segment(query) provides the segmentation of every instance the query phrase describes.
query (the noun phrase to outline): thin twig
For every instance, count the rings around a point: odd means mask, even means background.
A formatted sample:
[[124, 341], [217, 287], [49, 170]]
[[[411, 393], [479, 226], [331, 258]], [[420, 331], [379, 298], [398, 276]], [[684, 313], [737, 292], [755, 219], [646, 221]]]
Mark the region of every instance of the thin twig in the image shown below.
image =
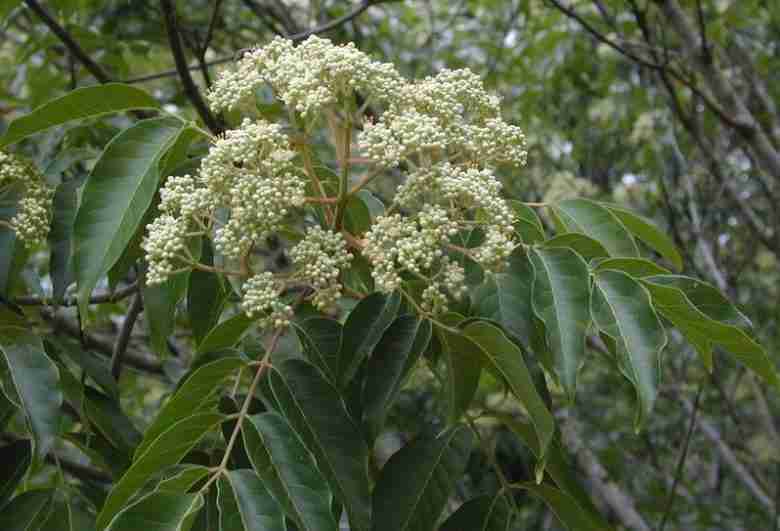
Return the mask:
[[[306, 31], [288, 35], [275, 32], [297, 43], [313, 35], [316, 35], [330, 31], [356, 18], [371, 6], [377, 5], [383, 3], [395, 2], [400, 0], [374, 0], [363, 2], [355, 8], [348, 14]], [[129, 84], [147, 82], [180, 75], [180, 72], [186, 70], [187, 72], [196, 71], [202, 68], [200, 64], [189, 65], [183, 64], [175, 69], [167, 70], [162, 72], [135, 77], [122, 81]], [[235, 53], [203, 63], [207, 66], [213, 66], [233, 62], [237, 59], [237, 54]]]
[[130, 337], [136, 321], [143, 308], [143, 301], [139, 292], [133, 299], [128, 310], [115, 344], [114, 347], [111, 360], [111, 373], [114, 379], [118, 381], [120, 376], [124, 357], [129, 343]]
[[[112, 481], [111, 476], [99, 469], [92, 466], [76, 462], [58, 453], [51, 452], [46, 457], [46, 461], [55, 466], [59, 465], [63, 471], [78, 479], [86, 479], [103, 483], [109, 483]], [[13, 442], [23, 439], [15, 434], [8, 433], [1, 433], [0, 440]]]
[[677, 486], [682, 476], [690, 444], [696, 423], [696, 419], [700, 404], [700, 401], [704, 385], [700, 384], [695, 398], [693, 407], [690, 416], [690, 421], [688, 429], [681, 453], [677, 464], [674, 479], [669, 492], [665, 510], [657, 531], [663, 531], [671, 511], [675, 497]]
[[209, 109], [191, 75], [184, 54], [174, 6], [172, 0], [160, 0], [164, 23], [176, 69], [183, 86], [185, 94], [195, 108], [198, 114], [212, 133], [217, 134], [221, 133], [223, 129], [219, 119]]
[[95, 78], [102, 83], [106, 83], [112, 81], [112, 77], [84, 51], [67, 30], [66, 30], [35, 0], [24, 0], [27, 5], [65, 45], [74, 57], [76, 57]]
[[647, 60], [634, 53], [607, 37], [586, 20], [572, 8], [566, 6], [557, 0], [547, 0], [551, 5], [568, 17], [579, 23], [585, 31], [601, 42], [639, 65], [653, 70], [666, 72], [672, 77], [686, 86], [695, 94], [701, 98], [702, 102], [726, 124], [740, 131], [749, 132], [753, 129], [751, 124], [746, 122], [739, 117], [731, 116], [706, 93], [701, 90], [694, 82], [670, 66], [667, 59], [662, 63]]
[[278, 328], [273, 335], [269, 346], [263, 358], [259, 364], [244, 401], [237, 417], [236, 422], [228, 442], [222, 459], [211, 478], [207, 481], [201, 489], [201, 492], [205, 492], [213, 482], [214, 482], [226, 471], [232, 449], [236, 443], [239, 433], [242, 429], [243, 422], [248, 413], [250, 405], [263, 374], [270, 365], [270, 357], [276, 348], [282, 332], [283, 328]]
[[[22, 296], [14, 298], [12, 302], [20, 306], [55, 306], [72, 307], [78, 304], [78, 296], [71, 296], [64, 298], [61, 302], [57, 303], [50, 298], [38, 296], [30, 295], [28, 296]], [[138, 291], [138, 284], [135, 282], [125, 287], [116, 290], [116, 291], [97, 294], [89, 298], [89, 304], [115, 303], [125, 299]]]
[[269, 19], [269, 14], [264, 11], [262, 7], [257, 4], [252, 0], [242, 0], [245, 5], [249, 8], [268, 30], [279, 36], [283, 36], [286, 32], [277, 28], [273, 21]]
[[[56, 333], [63, 333], [80, 341], [83, 347], [94, 351], [108, 358], [112, 356], [114, 348], [111, 342], [88, 333], [83, 330], [81, 324], [44, 307], [40, 313], [44, 320], [52, 324]], [[163, 375], [162, 365], [159, 360], [150, 356], [128, 351], [124, 356], [126, 364], [144, 373], [159, 376]]]
[[288, 36], [288, 39], [298, 42], [303, 40], [313, 35], [329, 31], [339, 27], [346, 23], [351, 21], [368, 9], [369, 7], [383, 3], [395, 2], [400, 0], [364, 0], [351, 11], [343, 16], [311, 29]]

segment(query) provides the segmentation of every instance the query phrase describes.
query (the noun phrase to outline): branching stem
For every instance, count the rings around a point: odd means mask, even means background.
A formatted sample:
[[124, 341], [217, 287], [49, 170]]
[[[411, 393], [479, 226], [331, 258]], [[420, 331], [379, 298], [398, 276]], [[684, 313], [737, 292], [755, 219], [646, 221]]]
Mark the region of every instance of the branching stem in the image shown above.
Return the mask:
[[238, 414], [235, 426], [228, 441], [223, 457], [219, 465], [215, 468], [214, 473], [201, 489], [201, 493], [206, 492], [211, 485], [226, 471], [231, 452], [236, 443], [239, 433], [242, 429], [242, 425], [248, 413], [251, 402], [257, 388], [266, 368], [270, 367], [270, 356], [276, 348], [282, 332], [282, 327], [275, 330], [268, 348], [256, 371], [248, 390], [247, 395]]

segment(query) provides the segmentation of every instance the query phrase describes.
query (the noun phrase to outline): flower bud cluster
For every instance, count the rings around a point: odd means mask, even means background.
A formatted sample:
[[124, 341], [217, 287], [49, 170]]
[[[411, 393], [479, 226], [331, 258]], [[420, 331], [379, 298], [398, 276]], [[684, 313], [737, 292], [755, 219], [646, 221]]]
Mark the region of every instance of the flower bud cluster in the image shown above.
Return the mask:
[[292, 161], [294, 154], [289, 148], [289, 139], [282, 131], [280, 125], [245, 119], [239, 128], [227, 131], [215, 144], [202, 162], [200, 179], [207, 188], [213, 201], [230, 210], [230, 216], [227, 222], [216, 230], [215, 244], [218, 251], [229, 257], [238, 258], [247, 252], [255, 242], [278, 230], [293, 207], [301, 206], [305, 198], [305, 184], [296, 165]]
[[430, 313], [437, 313], [447, 311], [448, 296], [459, 301], [466, 293], [465, 280], [465, 272], [462, 266], [456, 262], [450, 261], [445, 257], [442, 261], [442, 265], [440, 270], [436, 276], [431, 280], [426, 288], [422, 293], [422, 309]]
[[[409, 175], [406, 182], [399, 187], [396, 196], [397, 204], [412, 209], [415, 205], [435, 203], [449, 208], [450, 216], [463, 224], [463, 228], [477, 226], [481, 227], [485, 234], [484, 241], [472, 251], [472, 258], [488, 269], [500, 269], [506, 259], [513, 251], [514, 217], [512, 209], [500, 195], [502, 187], [500, 183], [490, 170], [465, 167], [445, 162], [426, 168], [420, 168]], [[468, 219], [472, 213], [476, 214], [473, 219]]]
[[[364, 240], [354, 242], [371, 264], [376, 288], [387, 293], [400, 288], [407, 277], [428, 281], [420, 302], [426, 312], [446, 311], [448, 301], [464, 296], [465, 268], [453, 257], [466, 255], [487, 269], [500, 269], [513, 249], [513, 211], [501, 196], [501, 186], [493, 170], [502, 163], [521, 167], [526, 161], [525, 137], [520, 129], [500, 119], [500, 99], [486, 90], [479, 76], [467, 70], [447, 70], [419, 81], [405, 81], [391, 64], [373, 61], [352, 44], [338, 45], [314, 35], [297, 45], [281, 37], [244, 55], [234, 70], [221, 74], [207, 97], [215, 110], [254, 109], [257, 91], [265, 86], [291, 111], [290, 127], [306, 129], [297, 141], [307, 142], [319, 136], [310, 130], [319, 115], [326, 111], [336, 153], [350, 145], [353, 125], [362, 154], [376, 165], [361, 186], [385, 170], [400, 167], [407, 175], [387, 213], [376, 217]], [[342, 294], [341, 274], [353, 258], [340, 231], [347, 197], [309, 198], [310, 202], [321, 203], [332, 228], [312, 227], [290, 251], [293, 272], [253, 274], [247, 257], [255, 244], [273, 233], [305, 223], [306, 179], [316, 180], [311, 151], [292, 144], [281, 125], [248, 118], [215, 141], [196, 175], [170, 177], [161, 191], [161, 216], [151, 225], [144, 245], [150, 262], [150, 281], [160, 281], [177, 268], [177, 260], [186, 252], [186, 236], [194, 230], [213, 238], [216, 249], [223, 257], [241, 262], [241, 274], [250, 272], [244, 285], [242, 306], [246, 314], [262, 316], [261, 324], [287, 326], [293, 311], [280, 297], [287, 287], [303, 284], [314, 289], [313, 304], [321, 310], [333, 305]], [[380, 118], [366, 121], [358, 116], [357, 93]], [[469, 248], [462, 247], [461, 235], [476, 229], [481, 241]], [[342, 117], [349, 125], [340, 130]]]
[[160, 192], [162, 215], [148, 226], [148, 233], [143, 245], [149, 264], [148, 283], [163, 282], [182, 261], [188, 231], [197, 226], [212, 226], [217, 211], [221, 209], [228, 213], [226, 221], [214, 231], [213, 237], [216, 249], [226, 257], [239, 258], [249, 251], [254, 244], [279, 229], [292, 208], [303, 205], [305, 184], [292, 160], [294, 153], [289, 148], [289, 139], [282, 131], [280, 125], [246, 119], [239, 128], [228, 131], [216, 141], [202, 162], [198, 175], [169, 176]]
[[276, 279], [273, 273], [265, 271], [253, 276], [245, 282], [242, 289], [244, 293], [242, 304], [243, 311], [251, 318], [260, 315], [264, 316], [259, 320], [259, 326], [283, 327], [288, 326], [293, 315], [293, 308], [281, 300], [281, 293], [284, 287], [283, 283]]
[[426, 205], [420, 212], [413, 216], [402, 216], [398, 214], [378, 217], [366, 236], [366, 244], [362, 253], [369, 259], [373, 267], [372, 275], [377, 289], [384, 292], [392, 292], [401, 286], [402, 279], [400, 274], [403, 270], [422, 276], [432, 276], [444, 255], [444, 250], [451, 237], [458, 233], [458, 225], [450, 219], [445, 209], [435, 205]]
[[32, 163], [11, 154], [0, 152], [0, 194], [12, 189], [16, 189], [22, 192], [15, 215], [10, 221], [11, 226], [19, 238], [29, 246], [33, 246], [44, 242], [47, 238], [51, 221], [51, 205], [54, 193], [53, 189], [47, 185], [43, 176]]
[[186, 235], [189, 224], [187, 218], [173, 216], [169, 214], [162, 214], [151, 222], [147, 227], [147, 234], [142, 243], [142, 248], [146, 255], [148, 266], [146, 282], [151, 285], [165, 282], [168, 278], [181, 264], [181, 257], [186, 248]]
[[239, 106], [249, 98], [265, 83], [273, 89], [275, 96], [290, 108], [305, 117], [315, 114], [358, 91], [365, 97], [382, 102], [394, 97], [403, 84], [403, 80], [392, 64], [373, 61], [351, 43], [340, 46], [333, 45], [329, 40], [312, 36], [296, 46], [289, 40], [279, 37], [266, 46], [249, 52], [240, 60], [236, 71], [225, 75], [216, 82], [208, 98], [214, 110], [231, 109]]
[[456, 157], [483, 165], [509, 164], [522, 167], [526, 162], [525, 136], [519, 128], [506, 123], [499, 116], [500, 99], [486, 91], [479, 76], [467, 70], [445, 70], [436, 75], [417, 82], [407, 82], [396, 97], [390, 100], [388, 109], [376, 123], [367, 122], [359, 138], [359, 145], [369, 158], [380, 164], [392, 167], [415, 155], [435, 160], [445, 160]]
[[309, 228], [304, 239], [292, 248], [290, 257], [297, 268], [295, 278], [311, 286], [316, 292], [311, 302], [319, 309], [325, 309], [334, 305], [341, 296], [342, 285], [338, 282], [341, 271], [349, 266], [353, 256], [346, 250], [346, 242], [340, 233], [324, 230], [318, 226]]

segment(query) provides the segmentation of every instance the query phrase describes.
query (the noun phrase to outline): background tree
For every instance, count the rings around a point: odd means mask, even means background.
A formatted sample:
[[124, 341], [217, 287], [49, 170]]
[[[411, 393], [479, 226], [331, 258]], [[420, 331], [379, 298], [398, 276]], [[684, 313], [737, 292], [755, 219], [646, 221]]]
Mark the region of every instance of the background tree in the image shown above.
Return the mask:
[[[234, 316], [240, 291], [205, 271], [191, 273], [186, 293], [149, 289], [140, 241], [155, 212], [142, 213], [109, 264], [74, 260], [84, 236], [72, 227], [86, 200], [82, 190], [112, 159], [109, 141], [164, 111], [193, 120], [209, 135], [237, 126], [236, 115], [211, 109], [205, 96], [222, 68], [278, 34], [300, 41], [319, 33], [337, 42], [352, 42], [375, 58], [392, 62], [406, 78], [422, 78], [446, 68], [469, 67], [503, 98], [502, 115], [527, 133], [529, 166], [499, 170], [507, 193], [529, 203], [559, 204], [518, 229], [526, 244], [540, 229], [548, 239], [561, 230], [560, 211], [583, 203], [564, 202], [575, 194], [632, 208], [664, 227], [684, 256], [685, 273], [712, 282], [741, 308], [772, 361], [777, 343], [777, 179], [780, 175], [776, 74], [779, 13], [773, 2], [702, 1], [681, 3], [663, 1], [295, 2], [260, 0], [201, 2], [25, 2], [3, 3], [0, 100], [5, 152], [32, 160], [54, 192], [49, 242], [27, 245], [11, 229], [0, 227], [0, 291], [3, 295], [4, 437], [1, 500], [9, 529], [26, 519], [88, 530], [112, 488], [139, 457], [156, 426], [194, 411], [186, 402], [186, 378], [200, 374], [208, 387], [247, 359], [222, 357], [199, 374], [205, 351], [234, 346], [252, 361], [270, 339]], [[544, 347], [523, 340], [518, 318], [490, 301], [493, 285], [469, 285], [470, 318], [489, 317], [503, 327], [504, 348], [521, 349], [559, 431], [547, 455], [545, 483], [535, 487], [540, 447], [525, 421], [532, 411], [512, 394], [514, 378], [483, 376], [465, 415], [480, 441], [455, 460], [466, 467], [441, 515], [453, 529], [489, 515], [500, 528], [506, 502], [516, 529], [603, 528], [602, 520], [619, 529], [762, 529], [777, 524], [776, 392], [733, 358], [716, 349], [710, 374], [695, 351], [705, 351], [707, 341], [680, 326], [669, 330], [654, 412], [636, 434], [634, 387], [609, 362], [610, 334], [591, 334], [575, 402], [567, 401], [561, 384], [540, 370]], [[218, 479], [198, 512], [196, 497], [182, 496], [208, 482], [201, 467], [220, 464], [248, 384], [247, 371], [234, 390], [226, 385], [217, 410], [230, 419], [195, 446], [177, 467], [147, 483], [156, 516], [174, 505], [183, 511], [169, 516], [211, 530], [222, 514], [245, 514], [240, 487], [254, 484], [244, 452], [230, 453], [231, 485]], [[387, 458], [399, 448], [418, 448], [427, 433], [439, 433], [448, 422], [443, 393], [453, 373], [439, 374], [456, 338], [442, 348], [440, 330], [428, 351], [433, 361], [414, 372], [391, 409], [374, 449], [377, 479]], [[681, 284], [700, 311], [727, 326], [744, 323], [744, 315], [701, 284]], [[203, 157], [209, 144], [195, 133], [154, 163], [153, 180], [175, 172], [176, 156]], [[276, 441], [289, 440], [304, 461], [316, 452], [289, 433], [289, 425], [267, 418], [254, 432], [271, 454]], [[10, 226], [24, 198], [43, 198], [45, 187], [4, 187], [0, 217]], [[285, 239], [272, 238], [255, 259], [284, 268], [290, 256]], [[301, 357], [312, 346], [285, 333], [277, 346], [284, 357]], [[380, 201], [388, 202], [401, 174], [369, 187]], [[564, 235], [578, 253], [598, 259], [597, 243]], [[591, 218], [576, 230], [594, 237], [612, 256], [614, 241], [597, 236]], [[30, 115], [30, 111], [67, 94], [80, 94], [75, 106], [54, 103]], [[270, 407], [268, 391], [260, 391], [265, 403], [247, 401], [253, 414]], [[8, 332], [32, 326], [44, 343]], [[726, 347], [744, 361], [752, 348], [732, 344]], [[521, 274], [511, 270], [498, 280], [500, 290]], [[455, 430], [441, 445], [458, 449], [459, 432]], [[279, 106], [260, 108], [268, 119], [278, 120]], [[115, 81], [143, 90], [114, 85], [103, 91], [82, 92]], [[654, 294], [653, 309], [674, 322]], [[668, 250], [659, 264], [674, 267], [675, 256]], [[410, 465], [402, 485], [418, 475]], [[507, 496], [506, 484], [526, 486]], [[393, 488], [374, 494], [392, 500]], [[19, 381], [20, 369], [35, 377]], [[632, 229], [622, 216], [617, 225]]]

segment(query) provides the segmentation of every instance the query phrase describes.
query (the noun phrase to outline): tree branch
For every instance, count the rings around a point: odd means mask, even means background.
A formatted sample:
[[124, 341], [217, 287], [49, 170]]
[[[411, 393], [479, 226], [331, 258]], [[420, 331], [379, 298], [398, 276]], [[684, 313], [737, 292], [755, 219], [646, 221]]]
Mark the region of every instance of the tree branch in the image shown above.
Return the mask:
[[578, 466], [588, 478], [598, 499], [603, 500], [609, 508], [618, 518], [626, 528], [636, 531], [650, 531], [650, 527], [637, 510], [635, 501], [629, 495], [618, 487], [614, 482], [610, 481], [608, 473], [595, 454], [583, 444], [580, 430], [575, 419], [569, 415], [561, 421], [561, 436], [564, 444], [574, 456]]
[[35, 13], [64, 44], [73, 56], [79, 60], [84, 66], [99, 82], [104, 83], [112, 81], [111, 76], [85, 52], [73, 38], [68, 31], [63, 28], [36, 0], [25, 0], [26, 5]]
[[[738, 480], [742, 483], [758, 502], [762, 504], [769, 512], [773, 517], [775, 508], [774, 503], [771, 498], [761, 487], [745, 466], [741, 463], [728, 445], [722, 438], [716, 427], [703, 417], [700, 417], [698, 422], [701, 431], [713, 444], [725, 463], [731, 468]], [[693, 411], [693, 405], [684, 397], [678, 395], [678, 399], [689, 413]]]
[[295, 42], [299, 42], [313, 35], [330, 31], [353, 20], [365, 11], [370, 7], [383, 3], [395, 2], [401, 0], [363, 0], [360, 4], [351, 11], [343, 16], [311, 29], [291, 35], [287, 37]]
[[[58, 304], [52, 301], [50, 298], [31, 295], [17, 297], [11, 302], [20, 306], [58, 306], [69, 307], [78, 305], [78, 298], [75, 296], [70, 296], [65, 298]], [[138, 284], [135, 282], [123, 288], [117, 289], [116, 291], [97, 294], [90, 297], [89, 304], [115, 303], [125, 299], [138, 291]]]
[[723, 74], [716, 66], [713, 61], [708, 61], [707, 57], [698, 52], [699, 48], [699, 39], [687, 15], [676, 0], [656, 0], [670, 25], [678, 35], [687, 54], [694, 59], [693, 63], [712, 94], [722, 102], [731, 107], [732, 114], [736, 116], [735, 123], [729, 123], [720, 116], [723, 121], [735, 130], [748, 148], [755, 153], [757, 159], [765, 171], [776, 178], [780, 178], [780, 155], [742, 99], [736, 92]]
[[671, 511], [676, 494], [677, 487], [682, 475], [687, 457], [691, 439], [696, 425], [696, 417], [699, 409], [701, 397], [704, 388], [703, 384], [700, 384], [695, 399], [692, 411], [690, 413], [690, 422], [679, 459], [676, 468], [674, 479], [670, 489], [665, 510], [657, 531], [663, 531]]
[[174, 6], [172, 0], [160, 0], [164, 23], [176, 69], [183, 86], [185, 94], [195, 108], [198, 114], [212, 133], [217, 134], [222, 133], [223, 127], [219, 120], [209, 109], [192, 77], [184, 55]]
[[252, 12], [261, 22], [266, 28], [276, 35], [282, 36], [287, 32], [277, 28], [273, 21], [269, 20], [269, 14], [264, 13], [263, 7], [260, 6], [252, 0], [242, 0], [245, 6], [252, 11]]
[[[101, 354], [110, 360], [114, 351], [114, 345], [109, 341], [94, 336], [83, 331], [79, 324], [53, 311], [44, 308], [41, 312], [43, 319], [52, 324], [55, 330], [81, 341], [84, 347]], [[164, 375], [161, 363], [154, 357], [129, 351], [124, 354], [124, 360], [127, 365], [142, 372], [158, 376]]]
[[133, 299], [127, 313], [112, 351], [111, 364], [111, 373], [115, 380], [118, 382], [121, 374], [122, 365], [133, 329], [136, 321], [143, 308], [143, 301], [140, 293], [137, 293]]
[[[103, 483], [110, 483], [112, 480], [111, 476], [99, 469], [92, 466], [76, 462], [58, 453], [53, 452], [46, 455], [46, 462], [55, 466], [59, 466], [62, 470], [79, 479], [86, 479]], [[13, 443], [24, 439], [13, 433], [1, 433], [0, 440]]]
[[[371, 0], [369, 1], [364, 1], [349, 13], [315, 28], [301, 32], [292, 34], [276, 33], [297, 43], [305, 39], [310, 36], [330, 31], [354, 19], [370, 7], [376, 5], [383, 3], [396, 2], [400, 0]], [[177, 64], [177, 68], [160, 72], [127, 79], [122, 82], [129, 84], [147, 82], [175, 76], [182, 74]], [[235, 61], [243, 50], [239, 50], [239, 53], [234, 53], [228, 56], [224, 56], [204, 63], [207, 66], [214, 66]], [[188, 72], [197, 71], [203, 66], [199, 64], [188, 65], [184, 64], [182, 68]], [[248, 6], [254, 4], [245, 2]]]

